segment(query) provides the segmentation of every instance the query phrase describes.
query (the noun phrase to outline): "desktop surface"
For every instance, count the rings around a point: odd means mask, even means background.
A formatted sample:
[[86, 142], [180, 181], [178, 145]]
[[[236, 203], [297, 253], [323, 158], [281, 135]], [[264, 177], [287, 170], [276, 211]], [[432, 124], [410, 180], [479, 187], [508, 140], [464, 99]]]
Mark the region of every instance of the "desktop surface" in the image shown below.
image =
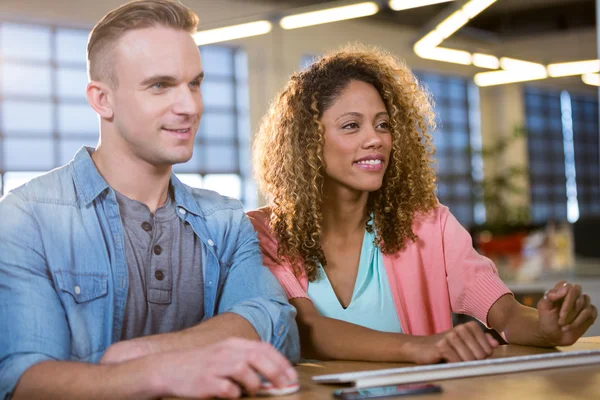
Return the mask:
[[[442, 393], [420, 395], [408, 398], [423, 400], [506, 399], [546, 400], [559, 399], [600, 399], [600, 364], [591, 366], [562, 368], [487, 376], [435, 381], [431, 382], [442, 386]], [[290, 395], [270, 398], [285, 400], [333, 400], [332, 391], [346, 386], [317, 384], [312, 381], [313, 376], [318, 375], [401, 367], [413, 365], [404, 363], [385, 363], [342, 361], [313, 361], [301, 363], [297, 367], [301, 385], [300, 391]], [[559, 351], [600, 350], [600, 337], [584, 337], [572, 346], [549, 349], [512, 345], [501, 346], [494, 351], [493, 358], [539, 354]]]

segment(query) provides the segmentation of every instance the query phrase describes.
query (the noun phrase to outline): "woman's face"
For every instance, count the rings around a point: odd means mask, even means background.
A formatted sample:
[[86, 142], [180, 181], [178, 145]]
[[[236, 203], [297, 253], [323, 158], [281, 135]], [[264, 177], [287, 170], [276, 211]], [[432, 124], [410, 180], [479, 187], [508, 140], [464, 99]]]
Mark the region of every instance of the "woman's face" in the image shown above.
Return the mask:
[[373, 192], [380, 188], [389, 161], [392, 144], [392, 138], [389, 125], [389, 117], [384, 102], [375, 87], [362, 81], [352, 80], [341, 93], [331, 106], [323, 114], [321, 121], [325, 127], [323, 152], [325, 164], [325, 185], [328, 190], [342, 188], [360, 192]]

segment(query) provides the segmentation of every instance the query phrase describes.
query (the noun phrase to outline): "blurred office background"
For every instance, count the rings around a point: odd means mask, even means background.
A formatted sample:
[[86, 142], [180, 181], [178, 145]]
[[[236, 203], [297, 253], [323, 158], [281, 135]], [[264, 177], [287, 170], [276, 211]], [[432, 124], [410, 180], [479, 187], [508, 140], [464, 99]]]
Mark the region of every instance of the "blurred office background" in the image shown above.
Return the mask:
[[[600, 274], [600, 146], [598, 104], [599, 73], [596, 0], [397, 0], [393, 1], [229, 0], [181, 0], [201, 17], [201, 31], [259, 21], [258, 30], [269, 31], [255, 36], [200, 45], [206, 76], [203, 88], [205, 110], [196, 141], [198, 145], [191, 162], [174, 167], [177, 174], [189, 185], [209, 188], [240, 199], [248, 210], [264, 204], [253, 181], [250, 158], [252, 137], [269, 103], [293, 72], [310, 64], [316, 56], [351, 41], [376, 44], [401, 56], [433, 94], [439, 124], [433, 138], [437, 147], [438, 197], [474, 235], [476, 245], [495, 259], [515, 290], [524, 292], [522, 300], [533, 304], [546, 283], [545, 278]], [[84, 92], [87, 81], [85, 52], [87, 37], [94, 23], [123, 0], [0, 0], [0, 195], [33, 177], [69, 161], [80, 146], [97, 144], [98, 120], [86, 101]], [[285, 16], [355, 5], [354, 12], [372, 15], [352, 19], [286, 30], [279, 24]], [[594, 288], [596, 304], [600, 304], [600, 282]], [[341, 16], [349, 9], [337, 9], [332, 15]]]

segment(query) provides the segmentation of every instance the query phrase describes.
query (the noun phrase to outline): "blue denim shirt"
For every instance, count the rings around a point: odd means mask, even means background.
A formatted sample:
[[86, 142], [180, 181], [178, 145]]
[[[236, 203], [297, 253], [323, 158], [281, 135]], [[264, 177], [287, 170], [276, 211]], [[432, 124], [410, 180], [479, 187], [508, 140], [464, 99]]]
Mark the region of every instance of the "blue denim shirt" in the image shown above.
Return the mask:
[[[91, 149], [82, 148], [70, 163], [33, 180], [7, 194], [0, 202], [0, 399], [8, 398], [23, 372], [35, 363], [47, 360], [68, 360], [98, 362], [105, 350], [120, 337], [128, 290], [128, 270], [125, 257], [123, 229], [115, 194], [98, 172], [90, 156]], [[288, 303], [285, 293], [269, 270], [263, 266], [256, 234], [239, 201], [223, 197], [214, 192], [191, 188], [183, 184], [173, 175], [171, 179], [178, 216], [189, 223], [202, 242], [205, 320], [223, 312], [236, 313], [249, 321], [263, 341], [269, 342], [293, 362], [298, 361], [300, 350], [294, 308]]]

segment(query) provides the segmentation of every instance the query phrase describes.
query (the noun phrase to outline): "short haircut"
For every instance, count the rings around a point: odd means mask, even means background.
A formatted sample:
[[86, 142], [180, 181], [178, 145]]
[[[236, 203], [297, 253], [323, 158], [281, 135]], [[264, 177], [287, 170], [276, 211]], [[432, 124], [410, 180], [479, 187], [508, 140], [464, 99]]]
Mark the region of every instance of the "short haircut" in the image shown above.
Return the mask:
[[106, 81], [114, 87], [119, 84], [113, 68], [114, 62], [110, 53], [118, 39], [123, 36], [126, 32], [134, 30], [155, 27], [166, 27], [185, 31], [192, 34], [196, 31], [199, 20], [197, 15], [191, 10], [176, 0], [136, 0], [127, 3], [111, 11], [102, 18], [91, 31], [88, 42], [87, 49], [88, 75], [90, 80]]

